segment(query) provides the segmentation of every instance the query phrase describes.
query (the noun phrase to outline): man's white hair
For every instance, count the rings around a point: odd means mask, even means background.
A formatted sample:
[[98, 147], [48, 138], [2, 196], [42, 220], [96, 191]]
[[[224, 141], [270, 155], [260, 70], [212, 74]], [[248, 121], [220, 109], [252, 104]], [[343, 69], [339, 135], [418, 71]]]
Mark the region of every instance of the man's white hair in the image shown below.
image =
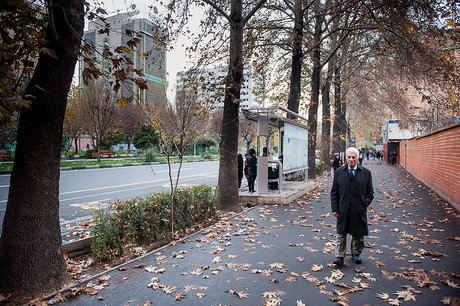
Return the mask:
[[357, 157], [358, 155], [359, 157], [359, 153], [358, 149], [357, 149], [354, 147], [349, 147], [346, 151], [346, 156], [348, 156], [348, 153], [351, 152], [355, 153]]

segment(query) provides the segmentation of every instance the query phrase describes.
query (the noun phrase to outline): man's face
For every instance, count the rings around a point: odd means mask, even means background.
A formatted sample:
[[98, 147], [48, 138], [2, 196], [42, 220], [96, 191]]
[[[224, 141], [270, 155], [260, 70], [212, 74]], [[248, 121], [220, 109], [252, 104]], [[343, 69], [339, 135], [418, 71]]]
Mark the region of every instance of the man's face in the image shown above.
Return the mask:
[[358, 161], [358, 157], [356, 153], [354, 152], [349, 152], [347, 155], [347, 162], [349, 166], [349, 167], [354, 168]]

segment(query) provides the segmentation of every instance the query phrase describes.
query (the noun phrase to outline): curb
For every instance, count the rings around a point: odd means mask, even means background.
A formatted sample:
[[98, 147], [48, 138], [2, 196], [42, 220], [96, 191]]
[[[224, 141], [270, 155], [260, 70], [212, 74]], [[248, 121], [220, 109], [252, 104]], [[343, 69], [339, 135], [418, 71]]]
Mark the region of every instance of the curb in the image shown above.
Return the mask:
[[68, 243], [62, 245], [62, 252], [65, 253], [71, 258], [88, 253], [90, 249], [92, 240], [92, 237], [88, 237], [86, 238], [85, 238]]

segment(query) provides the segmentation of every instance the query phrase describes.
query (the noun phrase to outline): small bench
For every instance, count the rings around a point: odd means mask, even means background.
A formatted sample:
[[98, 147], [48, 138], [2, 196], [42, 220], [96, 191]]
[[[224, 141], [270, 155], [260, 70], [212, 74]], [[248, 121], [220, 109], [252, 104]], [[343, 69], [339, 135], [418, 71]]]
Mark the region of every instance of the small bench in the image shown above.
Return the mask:
[[[105, 155], [109, 156], [109, 157], [114, 154], [113, 153], [111, 150], [100, 150], [100, 155], [101, 157]], [[97, 151], [93, 152], [92, 153], [92, 157], [96, 158], [97, 156]]]
[[0, 150], [0, 158], [4, 159], [2, 160], [6, 159], [9, 159], [9, 157], [8, 153], [4, 150]]

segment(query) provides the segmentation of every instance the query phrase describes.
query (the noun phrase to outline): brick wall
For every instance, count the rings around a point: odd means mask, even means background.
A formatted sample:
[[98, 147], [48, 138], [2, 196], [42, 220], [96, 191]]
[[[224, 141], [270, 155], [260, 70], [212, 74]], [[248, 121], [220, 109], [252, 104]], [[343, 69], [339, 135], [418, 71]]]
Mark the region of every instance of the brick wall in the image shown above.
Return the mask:
[[399, 147], [400, 159], [400, 165], [410, 173], [425, 184], [460, 211], [460, 123], [454, 125], [426, 135], [414, 138], [401, 142]]

